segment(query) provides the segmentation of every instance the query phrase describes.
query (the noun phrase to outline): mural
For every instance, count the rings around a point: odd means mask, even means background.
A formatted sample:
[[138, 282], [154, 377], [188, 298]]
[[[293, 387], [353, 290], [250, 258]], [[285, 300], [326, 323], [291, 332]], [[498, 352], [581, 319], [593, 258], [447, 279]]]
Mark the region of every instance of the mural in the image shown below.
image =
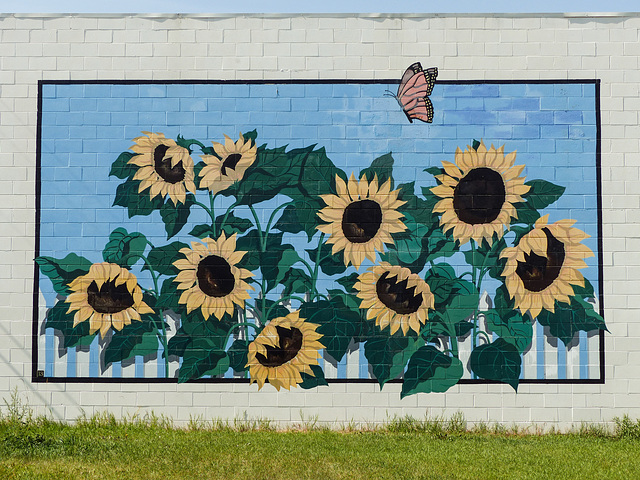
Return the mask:
[[424, 71], [418, 62], [405, 71], [396, 97], [401, 111], [385, 98], [385, 83], [181, 84], [96, 84], [53, 82], [41, 85], [39, 273], [35, 283], [42, 296], [35, 309], [34, 380], [126, 378], [126, 368], [138, 379], [246, 381], [277, 388], [313, 388], [333, 380], [402, 381], [402, 397], [421, 392], [443, 392], [464, 381], [499, 381], [517, 388], [520, 382], [545, 379], [555, 350], [556, 379], [602, 380], [601, 332], [606, 329], [601, 313], [597, 163], [596, 82], [466, 85], [436, 82], [437, 68]]

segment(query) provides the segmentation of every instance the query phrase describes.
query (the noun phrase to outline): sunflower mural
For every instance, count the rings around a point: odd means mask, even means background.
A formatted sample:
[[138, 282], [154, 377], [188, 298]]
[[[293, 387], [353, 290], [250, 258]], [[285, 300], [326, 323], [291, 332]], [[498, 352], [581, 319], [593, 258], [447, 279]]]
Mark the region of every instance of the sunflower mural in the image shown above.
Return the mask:
[[401, 232], [406, 229], [402, 221], [403, 214], [397, 209], [405, 203], [398, 199], [398, 190], [391, 191], [390, 178], [380, 186], [376, 175], [370, 183], [363, 175], [358, 182], [352, 174], [347, 183], [336, 175], [337, 195], [329, 194], [320, 196], [327, 206], [318, 212], [318, 216], [328, 224], [317, 225], [318, 230], [330, 236], [326, 243], [332, 244], [332, 253], [343, 252], [345, 266], [351, 264], [359, 268], [366, 259], [375, 262], [377, 252], [383, 252], [385, 244], [394, 243], [391, 234]]
[[515, 166], [516, 152], [504, 155], [504, 146], [497, 149], [492, 145], [488, 150], [482, 140], [476, 149], [468, 146], [465, 152], [458, 148], [455, 154], [455, 164], [447, 161], [442, 162], [444, 173], [435, 177], [440, 184], [430, 190], [440, 199], [432, 211], [441, 214], [440, 222], [445, 232], [451, 231], [455, 239], [463, 245], [472, 239], [479, 244], [484, 239], [491, 245], [494, 234], [500, 239], [513, 220], [517, 218], [515, 204], [523, 201], [522, 195], [526, 194], [530, 188], [525, 182], [525, 177], [520, 177], [525, 165]]
[[37, 257], [41, 273], [50, 279], [59, 300], [47, 312], [45, 326], [58, 332], [64, 348], [86, 345], [98, 336], [103, 371], [134, 358], [155, 359], [163, 366], [161, 375], [176, 378], [178, 382], [226, 377], [277, 389], [313, 388], [328, 384], [325, 374], [328, 365], [339, 365], [356, 347], [367, 361], [367, 374], [382, 387], [388, 382], [402, 382], [401, 396], [446, 391], [466, 376], [507, 383], [517, 389], [522, 373], [522, 356], [530, 347], [536, 322], [567, 345], [581, 331], [605, 330], [604, 320], [594, 306], [594, 288], [582, 273], [592, 252], [583, 242], [588, 236], [570, 220], [544, 211], [562, 196], [565, 188], [542, 179], [527, 180], [525, 164], [517, 164], [517, 152], [476, 141], [425, 170], [430, 175], [426, 184], [396, 183], [393, 154], [379, 156], [360, 172], [346, 172], [336, 166], [322, 147], [289, 148], [257, 144], [258, 131], [220, 133], [223, 144], [145, 132], [112, 162], [110, 175], [119, 179], [113, 206], [126, 208], [129, 217], [154, 215], [165, 226], [166, 242], [153, 241], [142, 232], [116, 227], [110, 234], [98, 262], [70, 252], [65, 258]]
[[220, 238], [216, 240], [208, 238], [203, 239], [204, 245], [199, 242], [192, 242], [190, 248], [184, 248], [179, 251], [186, 258], [177, 260], [173, 263], [179, 272], [174, 281], [179, 283], [177, 289], [183, 291], [178, 302], [186, 307], [187, 313], [199, 308], [204, 318], [222, 320], [225, 315], [232, 315], [236, 306], [240, 308], [244, 308], [244, 301], [250, 298], [248, 291], [254, 289], [244, 281], [254, 275], [250, 271], [235, 266], [247, 252], [236, 251], [236, 233], [227, 239], [223, 231]]
[[152, 309], [143, 301], [142, 291], [137, 282], [137, 278], [130, 272], [115, 264], [107, 263], [99, 263], [91, 265], [88, 273], [80, 276], [69, 283], [70, 293], [65, 301], [69, 306], [67, 313], [73, 313], [73, 327], [88, 320], [89, 324], [89, 334], [93, 334], [98, 331], [103, 338], [111, 328], [120, 331], [133, 321], [141, 321], [141, 314], [153, 313]]
[[277, 391], [281, 388], [289, 389], [303, 381], [301, 373], [305, 373], [310, 376], [314, 377], [313, 366], [317, 366], [320, 355], [320, 350], [325, 347], [319, 341], [323, 336], [316, 331], [319, 325], [307, 322], [299, 316], [299, 311], [294, 311], [285, 316], [272, 319], [268, 324], [248, 347], [248, 359], [247, 363], [252, 383], [257, 382], [260, 390], [267, 380]]

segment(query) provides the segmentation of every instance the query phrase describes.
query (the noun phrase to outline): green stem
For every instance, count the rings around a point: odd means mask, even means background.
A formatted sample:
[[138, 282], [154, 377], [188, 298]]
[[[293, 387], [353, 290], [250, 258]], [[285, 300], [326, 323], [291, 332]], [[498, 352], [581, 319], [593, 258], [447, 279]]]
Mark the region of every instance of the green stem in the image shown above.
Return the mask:
[[318, 296], [319, 294], [317, 287], [318, 270], [321, 262], [320, 256], [321, 252], [321, 248], [325, 234], [321, 233], [318, 243], [314, 268], [312, 276], [312, 294], [315, 294], [314, 298]]
[[194, 144], [198, 145], [203, 152], [207, 147], [199, 141], [195, 139], [190, 139], [188, 140], [184, 140], [184, 142], [183, 142], [187, 149], [191, 150], [189, 147]]
[[221, 231], [226, 224], [226, 221], [229, 215], [232, 211], [238, 204], [238, 202], [234, 202], [226, 211], [220, 225]]
[[[246, 328], [250, 327], [254, 328], [255, 331], [259, 333], [259, 329], [255, 324], [248, 322], [241, 322], [233, 325], [229, 330], [227, 334], [223, 344], [224, 348], [226, 348], [227, 343], [233, 332], [237, 327], [242, 327]], [[246, 335], [245, 340], [249, 339]]]
[[157, 334], [157, 335], [161, 344], [163, 348], [164, 353], [165, 373], [165, 378], [169, 378], [169, 362], [168, 355], [169, 357], [166, 327], [162, 314], [158, 316], [161, 326], [161, 333], [159, 328]]
[[491, 343], [491, 340], [487, 333], [483, 331], [479, 330], [476, 334], [476, 335], [481, 336], [479, 335], [484, 336], [484, 337], [488, 344]]
[[276, 213], [290, 205], [294, 203], [292, 202], [288, 202], [278, 206], [278, 207], [273, 210], [267, 223], [266, 232], [267, 233], [271, 230], [272, 226], [272, 222], [276, 214]]
[[[477, 314], [478, 310], [478, 306], [476, 306], [473, 316], [473, 321], [472, 344], [472, 348], [475, 349], [477, 344], [476, 339], [478, 325], [477, 324], [478, 319]], [[472, 254], [472, 258], [475, 259], [476, 255], [475, 256], [476, 248], [475, 241], [471, 238], [470, 242]], [[476, 276], [477, 268], [472, 264], [472, 282], [476, 287]]]
[[268, 317], [271, 312], [272, 309], [277, 305], [285, 302], [289, 300], [295, 300], [301, 303], [305, 303], [304, 299], [298, 296], [294, 295], [286, 295], [288, 296], [283, 296], [283, 297], [276, 301], [268, 308], [266, 313]]
[[262, 228], [257, 214], [253, 206], [249, 205], [250, 210], [254, 218], [256, 228], [257, 228], [260, 243], [261, 247], [263, 253], [264, 252], [266, 248], [266, 244], [265, 237], [263, 234]]

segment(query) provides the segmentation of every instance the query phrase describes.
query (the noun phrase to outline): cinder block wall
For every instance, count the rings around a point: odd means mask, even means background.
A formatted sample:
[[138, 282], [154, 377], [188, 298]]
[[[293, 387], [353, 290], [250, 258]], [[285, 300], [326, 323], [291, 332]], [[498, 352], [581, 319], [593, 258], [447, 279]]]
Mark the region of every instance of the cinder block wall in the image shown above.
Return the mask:
[[[636, 15], [418, 15], [230, 15], [4, 15], [0, 17], [0, 214], [1, 273], [0, 284], [0, 396], [8, 398], [15, 389], [38, 413], [72, 421], [82, 413], [111, 412], [119, 417], [152, 411], [185, 423], [190, 418], [267, 418], [287, 423], [314, 416], [323, 422], [382, 422], [396, 415], [446, 415], [461, 411], [468, 420], [565, 425], [587, 421], [607, 422], [616, 416], [640, 414], [639, 326], [636, 317], [639, 311], [640, 247], [638, 228], [640, 205], [638, 99], [640, 76], [638, 68], [640, 16]], [[609, 331], [605, 336], [605, 382], [600, 384], [521, 383], [516, 394], [508, 384], [461, 384], [443, 393], [419, 394], [400, 399], [401, 384], [387, 384], [382, 391], [376, 383], [336, 383], [310, 390], [277, 391], [240, 383], [152, 383], [32, 382], [33, 339], [34, 273], [38, 84], [39, 80], [371, 80], [397, 78], [415, 60], [440, 69], [438, 80], [600, 80], [604, 316]]]

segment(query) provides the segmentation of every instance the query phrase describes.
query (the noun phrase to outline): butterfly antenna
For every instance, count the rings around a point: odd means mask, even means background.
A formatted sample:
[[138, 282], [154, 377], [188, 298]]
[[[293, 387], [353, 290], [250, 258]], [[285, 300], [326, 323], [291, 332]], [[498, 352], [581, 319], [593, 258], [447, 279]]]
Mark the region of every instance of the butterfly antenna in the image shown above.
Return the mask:
[[388, 90], [385, 90], [385, 92], [384, 96], [387, 96], [396, 98], [396, 95], [392, 92]]

